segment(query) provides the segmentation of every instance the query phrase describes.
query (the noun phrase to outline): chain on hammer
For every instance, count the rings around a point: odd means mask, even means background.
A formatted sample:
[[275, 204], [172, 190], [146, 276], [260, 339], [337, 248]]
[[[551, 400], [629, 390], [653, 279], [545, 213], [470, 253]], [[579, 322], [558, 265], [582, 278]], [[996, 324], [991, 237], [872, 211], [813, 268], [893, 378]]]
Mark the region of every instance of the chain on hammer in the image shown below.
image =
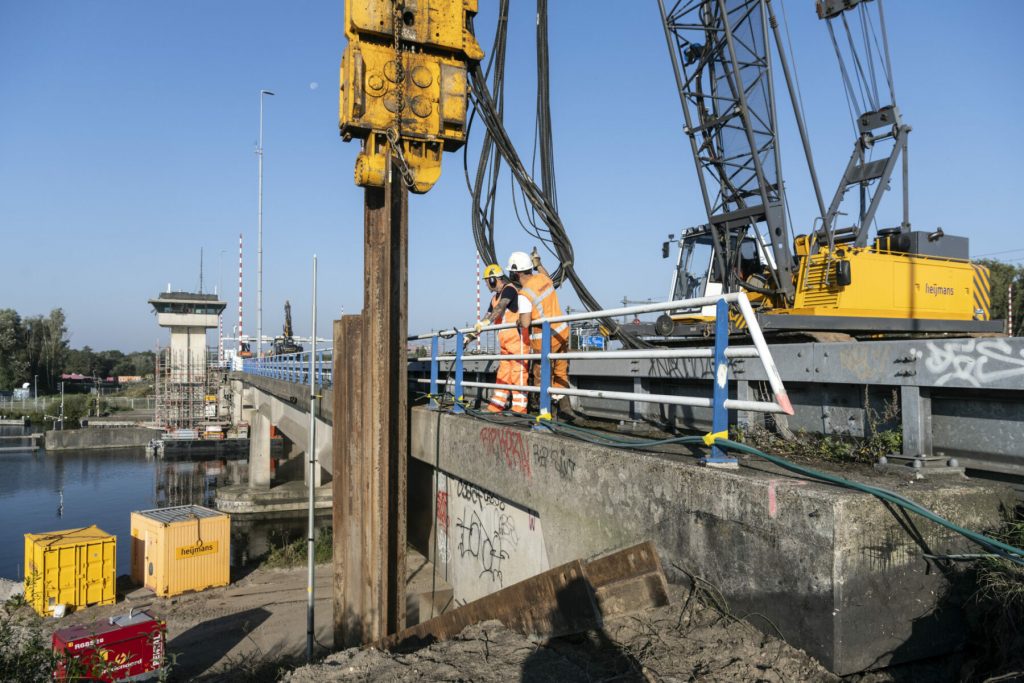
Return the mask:
[[403, 25], [402, 12], [405, 4], [399, 0], [393, 0], [393, 47], [395, 55], [394, 59], [396, 80], [396, 108], [394, 125], [385, 132], [391, 148], [398, 163], [400, 172], [406, 186], [411, 188], [414, 184], [414, 178], [404, 154], [401, 142], [401, 123], [404, 104], [405, 73], [403, 52], [401, 48], [400, 32]]

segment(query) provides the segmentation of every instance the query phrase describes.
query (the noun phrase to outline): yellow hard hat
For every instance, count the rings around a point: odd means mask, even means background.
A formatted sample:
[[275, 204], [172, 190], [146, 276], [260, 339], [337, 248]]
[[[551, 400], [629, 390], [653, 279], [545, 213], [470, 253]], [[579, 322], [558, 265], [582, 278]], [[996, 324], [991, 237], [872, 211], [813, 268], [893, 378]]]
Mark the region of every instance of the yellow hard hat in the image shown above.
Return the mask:
[[492, 277], [503, 277], [504, 274], [500, 266], [496, 264], [490, 264], [485, 267], [483, 274], [483, 279], [488, 279]]

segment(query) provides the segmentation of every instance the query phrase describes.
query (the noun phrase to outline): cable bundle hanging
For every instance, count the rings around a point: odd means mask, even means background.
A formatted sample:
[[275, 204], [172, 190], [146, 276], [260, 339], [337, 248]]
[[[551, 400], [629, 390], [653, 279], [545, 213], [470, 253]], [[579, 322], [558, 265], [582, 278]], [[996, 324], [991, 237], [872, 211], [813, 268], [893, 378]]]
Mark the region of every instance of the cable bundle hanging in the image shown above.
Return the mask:
[[[513, 204], [517, 188], [521, 194], [528, 226], [519, 215], [520, 223], [526, 232], [540, 241], [560, 262], [550, 276], [557, 288], [568, 279], [584, 307], [592, 311], [603, 309], [575, 271], [573, 247], [558, 213], [550, 110], [547, 20], [547, 0], [537, 0], [537, 68], [538, 82], [536, 146], [540, 153], [542, 188], [538, 186], [520, 158], [503, 124], [505, 50], [507, 45], [507, 22], [508, 0], [502, 0], [499, 6], [499, 16], [492, 55], [485, 71], [478, 63], [471, 68], [470, 81], [473, 110], [470, 124], [478, 115], [486, 128], [474, 183], [469, 183], [468, 162], [463, 162], [472, 199], [472, 221], [474, 237], [479, 253], [494, 263], [494, 223], [495, 203], [501, 158], [508, 165], [513, 177]], [[631, 348], [651, 346], [622, 328], [616, 321], [605, 317], [600, 322], [626, 346]], [[487, 83], [493, 69], [493, 94]]]

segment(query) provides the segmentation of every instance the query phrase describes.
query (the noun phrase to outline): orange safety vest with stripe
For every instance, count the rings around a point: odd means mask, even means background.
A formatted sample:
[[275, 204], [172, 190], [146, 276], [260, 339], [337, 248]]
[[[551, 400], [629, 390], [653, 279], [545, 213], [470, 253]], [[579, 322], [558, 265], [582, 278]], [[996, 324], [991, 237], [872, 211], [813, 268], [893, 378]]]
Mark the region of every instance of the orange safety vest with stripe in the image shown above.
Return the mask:
[[[516, 323], [517, 327], [498, 330], [497, 332], [499, 344], [504, 353], [514, 354], [525, 353], [525, 349], [520, 349], [519, 344], [524, 341], [522, 330], [518, 327], [519, 317], [519, 313], [510, 311], [507, 307], [500, 321], [494, 321], [498, 324]], [[504, 287], [492, 296], [491, 307], [492, 311], [497, 308], [500, 295]]]
[[[547, 276], [541, 273], [520, 274], [521, 293], [529, 299], [532, 305], [531, 320], [561, 316], [562, 312], [552, 280]], [[569, 328], [566, 322], [553, 323], [551, 327], [553, 349], [560, 346], [568, 341]], [[542, 327], [533, 325], [530, 329], [530, 339], [533, 352], [540, 352], [542, 336]]]

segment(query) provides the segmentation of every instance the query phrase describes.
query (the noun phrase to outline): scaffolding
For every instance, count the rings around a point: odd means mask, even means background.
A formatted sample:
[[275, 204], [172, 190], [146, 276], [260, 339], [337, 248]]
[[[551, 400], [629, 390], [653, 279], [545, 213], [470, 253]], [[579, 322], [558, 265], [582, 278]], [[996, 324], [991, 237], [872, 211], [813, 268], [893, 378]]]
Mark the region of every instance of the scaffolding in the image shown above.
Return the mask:
[[219, 418], [218, 391], [223, 379], [223, 364], [217, 361], [216, 349], [207, 349], [206, 353], [196, 353], [185, 350], [177, 351], [164, 347], [157, 349], [155, 365], [155, 391], [156, 397], [155, 423], [166, 432], [181, 437], [201, 438], [203, 427], [223, 423]]

